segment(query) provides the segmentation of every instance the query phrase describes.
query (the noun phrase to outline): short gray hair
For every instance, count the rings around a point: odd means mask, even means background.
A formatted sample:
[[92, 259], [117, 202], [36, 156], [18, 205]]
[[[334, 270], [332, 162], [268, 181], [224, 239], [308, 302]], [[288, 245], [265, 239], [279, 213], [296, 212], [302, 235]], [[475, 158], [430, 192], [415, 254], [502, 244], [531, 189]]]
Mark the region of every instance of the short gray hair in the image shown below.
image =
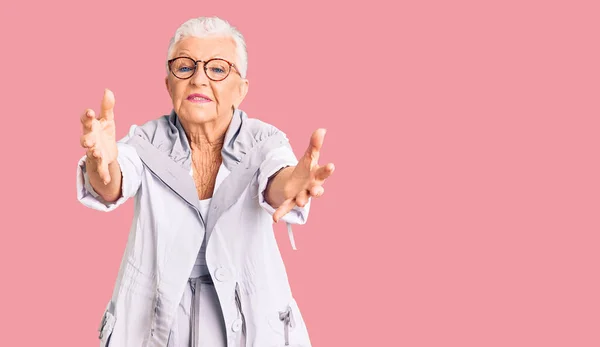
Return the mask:
[[[246, 78], [248, 66], [247, 50], [245, 40], [243, 36], [236, 28], [232, 26], [226, 21], [217, 17], [199, 17], [190, 19], [183, 23], [176, 31], [169, 44], [167, 55], [167, 60], [172, 59], [171, 55], [176, 44], [185, 37], [196, 37], [201, 38], [211, 36], [220, 36], [231, 37], [234, 41], [236, 45], [236, 50], [237, 60], [235, 63], [239, 71], [242, 78]], [[168, 64], [167, 65], [167, 74], [169, 73]]]

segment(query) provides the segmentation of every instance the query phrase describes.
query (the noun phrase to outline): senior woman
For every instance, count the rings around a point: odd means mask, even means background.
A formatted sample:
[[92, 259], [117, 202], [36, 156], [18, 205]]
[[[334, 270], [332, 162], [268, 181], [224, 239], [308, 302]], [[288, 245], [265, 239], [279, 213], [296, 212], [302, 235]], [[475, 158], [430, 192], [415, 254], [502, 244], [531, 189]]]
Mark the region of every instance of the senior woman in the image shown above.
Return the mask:
[[103, 211], [112, 211], [130, 198], [135, 198], [134, 217], [114, 289], [99, 327], [101, 346], [119, 347], [148, 346], [311, 346], [307, 329], [290, 287], [283, 262], [273, 233], [272, 222], [285, 221], [291, 236], [290, 225], [306, 223], [311, 198], [323, 195], [323, 183], [333, 172], [333, 164], [321, 166], [317, 163], [325, 132], [323, 128], [315, 131], [302, 158], [296, 158], [284, 134], [272, 125], [249, 117], [238, 108], [248, 91], [246, 46], [242, 35], [225, 21], [215, 17], [200, 17], [183, 23], [172, 38], [168, 49], [166, 87], [173, 104], [171, 113], [130, 128], [128, 134], [117, 141], [115, 137], [114, 95], [106, 89], [98, 114], [88, 108], [81, 117], [83, 128], [81, 144], [87, 151], [79, 162], [77, 179], [78, 199], [84, 206]]

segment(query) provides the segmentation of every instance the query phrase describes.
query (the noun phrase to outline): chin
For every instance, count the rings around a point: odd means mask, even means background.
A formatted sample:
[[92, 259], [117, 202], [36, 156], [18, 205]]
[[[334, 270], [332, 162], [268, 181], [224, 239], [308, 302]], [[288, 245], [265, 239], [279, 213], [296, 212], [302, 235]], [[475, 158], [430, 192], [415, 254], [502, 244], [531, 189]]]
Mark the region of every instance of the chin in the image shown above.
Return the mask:
[[205, 110], [198, 107], [186, 107], [178, 114], [180, 117], [188, 121], [196, 123], [202, 123], [214, 120], [217, 118], [216, 113], [212, 110]]

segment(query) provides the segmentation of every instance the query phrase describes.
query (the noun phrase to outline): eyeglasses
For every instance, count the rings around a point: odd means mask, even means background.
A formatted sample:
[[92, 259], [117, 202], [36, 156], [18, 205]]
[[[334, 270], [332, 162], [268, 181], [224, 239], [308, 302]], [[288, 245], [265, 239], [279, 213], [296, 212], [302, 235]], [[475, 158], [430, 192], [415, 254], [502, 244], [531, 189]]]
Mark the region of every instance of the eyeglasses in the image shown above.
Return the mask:
[[191, 78], [198, 68], [198, 63], [203, 63], [203, 68], [208, 78], [213, 81], [223, 81], [230, 73], [233, 67], [239, 75], [239, 72], [234, 64], [224, 59], [218, 58], [214, 58], [206, 61], [198, 60], [194, 60], [188, 57], [178, 57], [168, 61], [169, 70], [176, 77], [183, 80]]

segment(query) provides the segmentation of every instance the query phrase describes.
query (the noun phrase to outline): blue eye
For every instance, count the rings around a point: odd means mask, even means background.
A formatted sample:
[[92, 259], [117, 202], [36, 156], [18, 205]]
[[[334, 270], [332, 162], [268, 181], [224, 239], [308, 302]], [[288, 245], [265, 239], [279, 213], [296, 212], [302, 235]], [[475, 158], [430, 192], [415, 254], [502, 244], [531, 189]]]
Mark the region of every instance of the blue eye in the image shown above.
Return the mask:
[[180, 72], [187, 72], [192, 71], [192, 68], [188, 67], [182, 67], [177, 70]]

